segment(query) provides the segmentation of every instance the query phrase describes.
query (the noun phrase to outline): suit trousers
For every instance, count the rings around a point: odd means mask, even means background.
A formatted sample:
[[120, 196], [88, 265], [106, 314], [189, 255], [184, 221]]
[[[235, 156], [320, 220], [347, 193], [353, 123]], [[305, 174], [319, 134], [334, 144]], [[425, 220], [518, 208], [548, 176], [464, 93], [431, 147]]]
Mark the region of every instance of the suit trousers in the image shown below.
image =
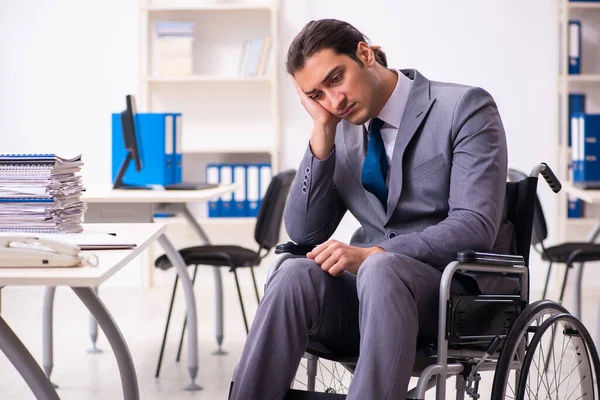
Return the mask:
[[[438, 302], [441, 271], [410, 257], [388, 252], [371, 254], [360, 267], [357, 276], [345, 271], [340, 277], [334, 277], [323, 271], [313, 260], [300, 258], [286, 260], [270, 279], [250, 331], [233, 379], [233, 385], [230, 400], [278, 400], [284, 397], [293, 380], [302, 356], [307, 346], [309, 334], [335, 353], [343, 355], [360, 355], [346, 400], [366, 400], [405, 399], [415, 357], [418, 335], [435, 338], [437, 333]], [[455, 281], [452, 285], [453, 294], [465, 293], [468, 289], [465, 285]]]

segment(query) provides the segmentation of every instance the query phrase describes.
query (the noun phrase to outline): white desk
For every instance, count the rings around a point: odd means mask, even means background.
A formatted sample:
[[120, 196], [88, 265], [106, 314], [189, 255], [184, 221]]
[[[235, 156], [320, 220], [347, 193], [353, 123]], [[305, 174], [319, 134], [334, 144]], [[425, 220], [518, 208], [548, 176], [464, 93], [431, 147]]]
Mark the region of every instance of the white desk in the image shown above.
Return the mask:
[[[139, 389], [134, 365], [127, 345], [116, 323], [93, 289], [112, 276], [139, 255], [164, 233], [166, 228], [164, 224], [84, 224], [84, 230], [91, 232], [115, 232], [119, 237], [136, 244], [136, 248], [124, 250], [110, 250], [92, 251], [98, 258], [98, 267], [48, 268], [0, 268], [0, 286], [19, 285], [70, 286], [101, 326], [115, 354], [121, 378], [124, 399], [139, 399]], [[55, 400], [59, 398], [51, 383], [29, 352], [4, 320], [0, 316], [0, 348], [23, 377], [33, 392], [37, 399]], [[59, 233], [56, 239], [60, 239]]]
[[[586, 190], [573, 186], [571, 182], [567, 182], [562, 184], [562, 189], [567, 193], [572, 196], [582, 200], [590, 204], [596, 204], [600, 203], [600, 190]], [[573, 313], [577, 318], [581, 319], [581, 290], [583, 271], [583, 264], [579, 263], [574, 265], [575, 282], [574, 287], [574, 302]], [[600, 232], [600, 218], [589, 232], [586, 240], [589, 242], [595, 242]], [[597, 325], [600, 330], [600, 308], [599, 307]], [[596, 344], [600, 343], [600, 331], [598, 329]]]
[[[181, 213], [197, 234], [203, 243], [210, 244], [210, 240], [187, 206], [188, 203], [205, 202], [235, 190], [238, 184], [220, 185], [216, 188], [199, 190], [171, 190], [167, 191], [119, 189], [115, 190], [109, 185], [98, 186], [86, 185], [86, 189], [81, 198], [88, 203], [88, 209], [85, 216], [86, 222], [152, 222], [154, 213]], [[166, 235], [161, 235], [159, 241], [176, 270], [183, 287], [187, 309], [188, 335], [188, 368], [192, 383], [185, 388], [189, 390], [196, 390], [200, 388], [194, 383], [198, 368], [197, 322], [195, 297], [193, 291], [192, 283], [185, 264], [178, 251], [168, 239]], [[220, 268], [214, 267], [214, 272], [216, 291], [216, 338], [218, 345], [217, 354], [224, 354], [221, 348], [223, 337], [223, 294], [221, 273]], [[92, 341], [95, 341], [94, 329], [91, 329]]]

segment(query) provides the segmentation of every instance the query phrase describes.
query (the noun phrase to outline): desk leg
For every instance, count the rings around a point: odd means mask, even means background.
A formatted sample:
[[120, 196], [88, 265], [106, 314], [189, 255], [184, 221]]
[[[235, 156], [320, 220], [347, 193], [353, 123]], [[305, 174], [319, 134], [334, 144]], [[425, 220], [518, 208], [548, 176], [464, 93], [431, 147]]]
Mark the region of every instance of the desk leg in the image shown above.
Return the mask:
[[[96, 320], [93, 315], [90, 314], [89, 323], [90, 338], [92, 343], [92, 348], [88, 349], [88, 353], [101, 353], [104, 351], [102, 350], [96, 346], [98, 334], [98, 324]], [[94, 287], [93, 289], [96, 295], [98, 295], [98, 287]]]
[[116, 358], [120, 374], [123, 391], [123, 398], [126, 400], [140, 400], [138, 383], [134, 364], [130, 352], [124, 339], [116, 323], [105, 306], [96, 294], [93, 287], [72, 287], [72, 289], [99, 323], [111, 346]]
[[51, 383], [33, 357], [4, 320], [0, 316], [0, 348], [24, 379], [32, 391], [36, 399], [40, 400], [60, 400], [56, 392]]
[[[224, 336], [223, 321], [224, 316], [223, 305], [223, 288], [221, 270], [219, 267], [213, 267], [215, 283], [216, 309], [216, 337], [218, 348], [213, 354], [224, 355], [228, 353], [222, 349], [222, 344]], [[185, 218], [194, 229], [203, 242], [210, 245], [210, 240], [189, 209], [186, 204], [182, 212]]]
[[[56, 287], [46, 287], [44, 295], [43, 310], [42, 335], [42, 365], [44, 371], [49, 380], [53, 369], [53, 306]], [[59, 386], [52, 384], [56, 389]]]
[[198, 369], [198, 356], [197, 317], [195, 297], [191, 280], [188, 274], [186, 266], [184, 261], [180, 254], [164, 233], [157, 239], [165, 251], [169, 259], [176, 269], [178, 275], [183, 287], [187, 310], [187, 320], [189, 325], [188, 344], [188, 368], [191, 379], [191, 383], [184, 390], [200, 390], [203, 388], [195, 383]]

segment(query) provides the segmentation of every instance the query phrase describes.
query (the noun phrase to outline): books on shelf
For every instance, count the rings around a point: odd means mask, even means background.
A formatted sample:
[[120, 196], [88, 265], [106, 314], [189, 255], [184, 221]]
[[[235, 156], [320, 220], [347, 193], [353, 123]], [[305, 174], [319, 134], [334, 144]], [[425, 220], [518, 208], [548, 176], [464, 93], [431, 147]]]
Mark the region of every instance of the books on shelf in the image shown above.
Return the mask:
[[53, 154], [5, 154], [0, 156], [0, 231], [21, 231], [39, 233], [69, 232], [74, 233], [82, 231], [83, 216], [87, 208], [86, 204], [80, 198], [83, 188], [82, 179], [78, 174], [83, 164], [80, 156], [70, 159], [61, 158]]
[[245, 41], [242, 47], [238, 71], [238, 75], [249, 76], [262, 76], [266, 73], [269, 63], [271, 48], [271, 36], [266, 36], [264, 37]]
[[166, 21], [162, 22], [157, 22], [155, 26], [156, 34], [156, 46], [157, 76], [188, 76], [193, 75], [193, 48], [195, 23], [182, 21]]

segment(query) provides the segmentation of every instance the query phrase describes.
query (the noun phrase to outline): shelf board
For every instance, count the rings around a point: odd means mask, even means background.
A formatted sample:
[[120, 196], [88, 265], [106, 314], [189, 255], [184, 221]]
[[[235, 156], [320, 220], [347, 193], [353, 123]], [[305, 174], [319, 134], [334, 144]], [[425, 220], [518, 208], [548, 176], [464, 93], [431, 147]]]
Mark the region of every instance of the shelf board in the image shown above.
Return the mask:
[[600, 2], [569, 2], [568, 4], [568, 8], [571, 9], [596, 9], [600, 10]]
[[273, 80], [272, 75], [256, 76], [239, 76], [233, 75], [229, 76], [225, 75], [193, 75], [191, 76], [174, 76], [158, 77], [150, 76], [145, 78], [144, 80], [149, 83], [182, 83], [205, 82], [272, 82]]
[[166, 6], [152, 6], [142, 7], [142, 11], [155, 12], [186, 11], [235, 11], [258, 10], [263, 10], [270, 11], [276, 8], [276, 4], [249, 4], [245, 2], [233, 3], [216, 3], [199, 4], [195, 5], [184, 5], [176, 6], [178, 5]]
[[598, 218], [590, 217], [584, 217], [580, 218], [565, 218], [565, 223], [571, 226], [582, 226], [588, 228], [590, 228], [598, 222]]
[[565, 79], [569, 82], [579, 82], [596, 83], [600, 83], [600, 74], [581, 74], [579, 75], [561, 75], [561, 79]]

